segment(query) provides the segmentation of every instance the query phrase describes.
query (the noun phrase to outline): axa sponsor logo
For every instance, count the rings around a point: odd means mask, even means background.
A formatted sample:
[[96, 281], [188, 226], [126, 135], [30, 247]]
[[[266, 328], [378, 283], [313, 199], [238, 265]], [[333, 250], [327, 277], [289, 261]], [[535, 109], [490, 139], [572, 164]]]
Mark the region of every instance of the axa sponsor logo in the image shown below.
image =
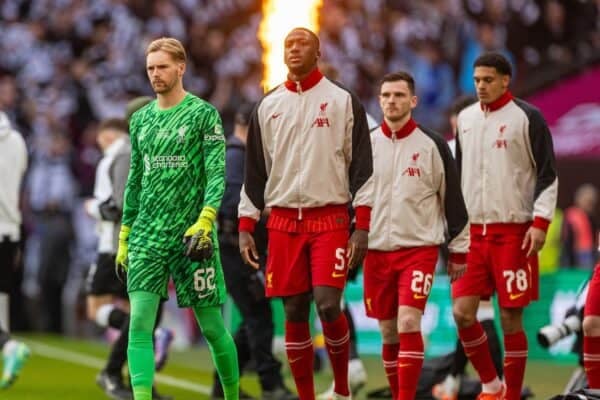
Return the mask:
[[319, 105], [319, 111], [318, 115], [313, 122], [311, 126], [312, 127], [322, 128], [325, 127], [330, 127], [330, 123], [326, 111], [328, 106], [328, 102], [324, 102]]
[[501, 149], [503, 148], [507, 148], [507, 140], [505, 139], [496, 139], [492, 147], [495, 148]]

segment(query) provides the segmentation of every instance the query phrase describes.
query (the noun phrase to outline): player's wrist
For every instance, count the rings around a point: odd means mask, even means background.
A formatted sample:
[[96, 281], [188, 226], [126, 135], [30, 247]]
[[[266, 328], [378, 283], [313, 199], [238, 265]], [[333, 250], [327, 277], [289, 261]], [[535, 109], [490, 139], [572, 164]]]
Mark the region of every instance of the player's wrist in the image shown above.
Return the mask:
[[449, 262], [456, 264], [466, 264], [467, 258], [467, 254], [465, 253], [450, 253], [449, 256]]
[[214, 208], [210, 206], [204, 206], [199, 216], [198, 220], [199, 222], [202, 220], [207, 221], [211, 224], [216, 221], [217, 215], [217, 210]]
[[363, 230], [369, 232], [370, 227], [371, 211], [371, 207], [365, 206], [356, 206], [355, 209], [355, 230]]
[[543, 232], [547, 232], [548, 228], [550, 224], [550, 221], [544, 218], [537, 216], [535, 216], [532, 225], [532, 227], [542, 230]]
[[131, 228], [125, 225], [121, 225], [121, 227], [119, 233], [119, 242], [127, 242], [130, 232]]
[[238, 232], [243, 232], [252, 233], [254, 232], [257, 221], [252, 218], [248, 217], [240, 217], [238, 223]]

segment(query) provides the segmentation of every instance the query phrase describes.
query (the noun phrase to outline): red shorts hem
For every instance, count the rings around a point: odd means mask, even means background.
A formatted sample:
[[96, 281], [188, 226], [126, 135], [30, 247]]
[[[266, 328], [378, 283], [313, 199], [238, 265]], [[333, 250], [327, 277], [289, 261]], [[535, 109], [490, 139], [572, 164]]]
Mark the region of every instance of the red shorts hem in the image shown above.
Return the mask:
[[270, 297], [285, 297], [308, 292], [316, 286], [327, 286], [344, 289], [347, 278], [348, 262], [346, 251], [349, 235], [349, 230], [340, 230], [311, 233], [292, 233], [269, 229], [269, 236], [266, 278], [266, 294]]
[[367, 316], [381, 320], [394, 318], [397, 314], [399, 306], [407, 306], [416, 308], [424, 311], [433, 282], [433, 277], [438, 256], [439, 246], [409, 248], [386, 252], [382, 251], [368, 251], [365, 261], [363, 274], [364, 280], [364, 300]]

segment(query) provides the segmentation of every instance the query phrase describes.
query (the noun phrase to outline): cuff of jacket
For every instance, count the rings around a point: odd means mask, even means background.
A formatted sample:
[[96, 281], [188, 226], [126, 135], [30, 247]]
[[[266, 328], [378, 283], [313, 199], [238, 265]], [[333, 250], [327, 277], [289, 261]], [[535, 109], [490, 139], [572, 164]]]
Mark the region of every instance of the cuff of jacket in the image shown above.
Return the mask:
[[360, 230], [364, 230], [368, 232], [370, 227], [371, 211], [371, 207], [365, 206], [357, 206], [355, 209], [355, 229]]
[[247, 232], [252, 233], [254, 232], [257, 221], [252, 218], [248, 217], [240, 217], [239, 220], [238, 227], [238, 231], [241, 232]]
[[449, 262], [451, 262], [457, 264], [466, 264], [467, 260], [467, 254], [465, 253], [450, 253], [449, 258]]
[[532, 226], [539, 229], [543, 230], [545, 233], [548, 229], [549, 224], [550, 226], [550, 221], [544, 218], [536, 216], [534, 218]]

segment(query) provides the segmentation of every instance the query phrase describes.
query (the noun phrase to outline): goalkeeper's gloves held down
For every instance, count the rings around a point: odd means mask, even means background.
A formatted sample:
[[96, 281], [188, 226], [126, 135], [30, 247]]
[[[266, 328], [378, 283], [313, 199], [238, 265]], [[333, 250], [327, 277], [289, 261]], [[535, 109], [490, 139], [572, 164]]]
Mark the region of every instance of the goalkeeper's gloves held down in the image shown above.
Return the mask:
[[205, 206], [202, 210], [198, 219], [193, 225], [188, 228], [184, 234], [185, 249], [184, 254], [192, 260], [195, 261], [203, 261], [211, 258], [213, 253], [213, 245], [211, 235], [213, 224], [217, 216], [217, 212], [213, 207]]
[[116, 258], [116, 263], [117, 273], [119, 276], [121, 271], [127, 271], [128, 265], [128, 239], [130, 232], [130, 227], [122, 225], [120, 229], [118, 243], [118, 248]]

